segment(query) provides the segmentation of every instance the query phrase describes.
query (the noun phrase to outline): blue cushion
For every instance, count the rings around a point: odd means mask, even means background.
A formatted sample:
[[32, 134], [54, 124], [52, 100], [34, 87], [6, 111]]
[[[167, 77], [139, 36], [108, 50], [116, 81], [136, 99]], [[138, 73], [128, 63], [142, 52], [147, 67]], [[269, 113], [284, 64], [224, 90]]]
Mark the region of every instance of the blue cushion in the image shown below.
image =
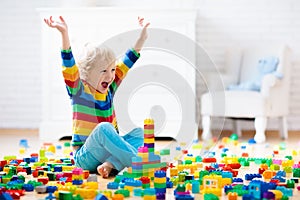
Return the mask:
[[277, 67], [279, 63], [279, 59], [277, 57], [271, 56], [269, 57], [263, 58], [258, 61], [258, 66], [257, 64], [258, 72], [259, 72], [254, 79], [249, 81], [243, 82], [239, 84], [233, 84], [228, 86], [227, 89], [230, 90], [249, 90], [260, 91], [262, 80], [265, 75], [268, 74], [272, 73], [273, 74], [277, 77], [280, 78], [282, 78], [282, 74], [276, 72]]

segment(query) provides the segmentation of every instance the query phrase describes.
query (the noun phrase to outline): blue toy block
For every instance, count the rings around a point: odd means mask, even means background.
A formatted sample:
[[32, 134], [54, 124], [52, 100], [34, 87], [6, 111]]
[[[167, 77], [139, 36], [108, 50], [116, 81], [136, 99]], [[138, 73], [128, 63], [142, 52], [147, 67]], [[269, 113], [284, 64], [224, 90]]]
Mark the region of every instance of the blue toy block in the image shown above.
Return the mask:
[[0, 200], [13, 200], [13, 199], [9, 193], [5, 192], [4, 192], [0, 194]]
[[31, 184], [23, 184], [22, 188], [27, 192], [35, 191], [34, 190], [34, 186]]
[[62, 166], [58, 165], [59, 166], [54, 166], [53, 170], [54, 168], [54, 172], [62, 172]]
[[56, 186], [47, 186], [46, 191], [48, 193], [53, 193], [59, 188]]
[[33, 163], [38, 162], [38, 157], [31, 157], [30, 159], [30, 163]]
[[28, 164], [30, 163], [30, 157], [25, 157], [27, 158], [23, 158], [23, 161]]
[[124, 182], [120, 182], [119, 184], [119, 188], [122, 189], [124, 189], [125, 185], [125, 183]]
[[293, 195], [293, 189], [284, 187], [285, 186], [277, 186], [276, 189], [277, 190], [281, 191], [283, 193], [283, 197], [284, 196], [292, 197]]
[[233, 181], [231, 182], [238, 183], [243, 183], [243, 179], [241, 178], [233, 178]]
[[274, 176], [271, 180], [278, 180], [283, 183], [284, 181], [285, 183], [286, 179], [280, 176], [276, 176], [278, 175]]
[[45, 200], [53, 200], [57, 198], [52, 194], [54, 193], [49, 193], [47, 197], [45, 197]]
[[83, 180], [72, 180], [72, 184], [75, 185], [82, 185], [83, 184]]
[[211, 163], [211, 166], [214, 168], [219, 168], [219, 164], [217, 163]]
[[149, 158], [148, 156], [149, 162], [157, 161], [160, 161], [160, 156], [153, 153], [149, 153]]
[[135, 170], [142, 170], [143, 169], [143, 165], [136, 165], [132, 164], [132, 169]]
[[262, 178], [262, 175], [260, 174], [246, 174], [245, 176], [245, 180], [249, 180], [248, 181], [255, 179], [253, 178]]
[[166, 177], [166, 172], [162, 170], [157, 170], [156, 172], [155, 170], [154, 177], [161, 178]]
[[144, 196], [149, 195], [147, 196], [152, 196], [156, 195], [156, 192], [154, 188], [147, 188], [145, 189], [144, 190]]
[[249, 188], [249, 186], [247, 185], [243, 185], [242, 190], [248, 190]]
[[231, 191], [232, 189], [233, 191], [233, 186], [231, 185], [225, 185], [224, 187], [224, 191], [227, 195], [227, 192]]
[[214, 152], [208, 152], [208, 157], [215, 157], [216, 153]]
[[223, 148], [222, 151], [224, 153], [225, 153], [230, 149], [226, 148]]
[[276, 184], [274, 183], [268, 183], [258, 180], [254, 180], [250, 182], [248, 188], [249, 186], [249, 194], [250, 194], [254, 197], [252, 198], [258, 199], [262, 199], [262, 197], [263, 193], [268, 191], [270, 189], [274, 189], [276, 188]]
[[286, 177], [286, 172], [281, 170], [277, 172], [276, 175], [277, 176]]
[[142, 181], [138, 180], [131, 179], [127, 179], [127, 181], [126, 179], [124, 183], [126, 184], [124, 185], [136, 187], [141, 187], [142, 185]]
[[194, 197], [191, 195], [187, 195], [189, 194], [185, 195], [175, 195], [175, 200], [194, 200]]
[[16, 160], [11, 160], [9, 164], [12, 165], [18, 165], [18, 161]]
[[144, 192], [143, 189], [139, 188], [134, 188], [133, 191], [133, 196], [143, 197], [144, 196]]
[[100, 193], [95, 197], [95, 200], [108, 200], [108, 198], [104, 195]]
[[119, 183], [113, 182], [109, 182], [107, 185], [107, 189], [118, 189], [119, 187]]
[[136, 157], [132, 157], [132, 162], [137, 163], [135, 162], [140, 162], [138, 163], [142, 162], [143, 162], [143, 161], [142, 157], [138, 156], [134, 156]]
[[245, 194], [242, 196], [242, 200], [253, 200], [253, 198], [251, 194]]
[[166, 188], [173, 188], [173, 182], [171, 181], [167, 181], [166, 184]]
[[222, 174], [222, 178], [232, 178], [233, 176], [232, 172], [224, 171], [223, 170], [221, 176]]
[[249, 139], [248, 142], [250, 144], [256, 144], [256, 141], [253, 139]]
[[194, 180], [192, 183], [192, 192], [193, 194], [198, 193], [200, 193], [200, 182], [198, 180]]

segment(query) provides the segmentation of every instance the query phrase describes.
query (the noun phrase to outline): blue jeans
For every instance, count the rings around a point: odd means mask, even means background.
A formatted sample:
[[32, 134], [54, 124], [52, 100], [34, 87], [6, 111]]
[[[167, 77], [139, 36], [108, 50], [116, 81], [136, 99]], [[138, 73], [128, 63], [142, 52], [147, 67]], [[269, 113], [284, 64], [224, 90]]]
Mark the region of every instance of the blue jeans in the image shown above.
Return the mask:
[[74, 158], [75, 162], [75, 165], [91, 172], [96, 172], [98, 166], [105, 162], [110, 162], [118, 172], [126, 167], [130, 167], [132, 163], [132, 157], [136, 156], [138, 151], [136, 150], [141, 146], [143, 146], [144, 138], [143, 129], [139, 128], [135, 128], [124, 136], [120, 136], [116, 131], [112, 124], [107, 122], [102, 122], [96, 126], [82, 147], [76, 151]]

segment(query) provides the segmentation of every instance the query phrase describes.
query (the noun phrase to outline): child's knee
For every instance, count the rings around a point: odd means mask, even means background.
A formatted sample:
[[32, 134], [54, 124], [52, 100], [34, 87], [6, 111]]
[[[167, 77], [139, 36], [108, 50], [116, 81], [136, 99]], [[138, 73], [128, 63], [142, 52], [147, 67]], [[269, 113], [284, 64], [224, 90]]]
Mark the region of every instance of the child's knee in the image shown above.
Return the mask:
[[112, 134], [115, 134], [116, 131], [112, 124], [108, 122], [102, 122], [98, 124], [96, 128], [98, 133], [102, 135], [108, 135], [108, 136]]
[[112, 124], [108, 122], [102, 122], [98, 124], [95, 129], [99, 132], [104, 132], [105, 130], [113, 128]]
[[131, 131], [130, 135], [136, 137], [140, 138], [144, 138], [144, 130], [141, 128], [137, 128], [133, 129], [133, 131]]

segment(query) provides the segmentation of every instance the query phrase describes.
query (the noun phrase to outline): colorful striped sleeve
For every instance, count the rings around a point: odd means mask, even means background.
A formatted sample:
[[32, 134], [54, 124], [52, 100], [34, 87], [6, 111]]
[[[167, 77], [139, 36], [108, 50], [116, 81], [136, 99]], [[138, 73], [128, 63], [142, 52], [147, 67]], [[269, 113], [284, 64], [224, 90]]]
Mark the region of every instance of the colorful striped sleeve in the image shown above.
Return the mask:
[[69, 96], [71, 97], [77, 94], [77, 93], [82, 85], [81, 81], [80, 80], [78, 68], [75, 62], [75, 60], [73, 56], [71, 48], [67, 50], [61, 50], [62, 64], [62, 71], [64, 79], [68, 92]]
[[128, 71], [134, 64], [137, 61], [140, 56], [140, 54], [133, 49], [128, 49], [126, 53], [122, 60], [119, 62], [118, 62], [116, 70], [116, 75], [115, 80], [112, 85], [113, 90], [115, 91], [125, 77]]

